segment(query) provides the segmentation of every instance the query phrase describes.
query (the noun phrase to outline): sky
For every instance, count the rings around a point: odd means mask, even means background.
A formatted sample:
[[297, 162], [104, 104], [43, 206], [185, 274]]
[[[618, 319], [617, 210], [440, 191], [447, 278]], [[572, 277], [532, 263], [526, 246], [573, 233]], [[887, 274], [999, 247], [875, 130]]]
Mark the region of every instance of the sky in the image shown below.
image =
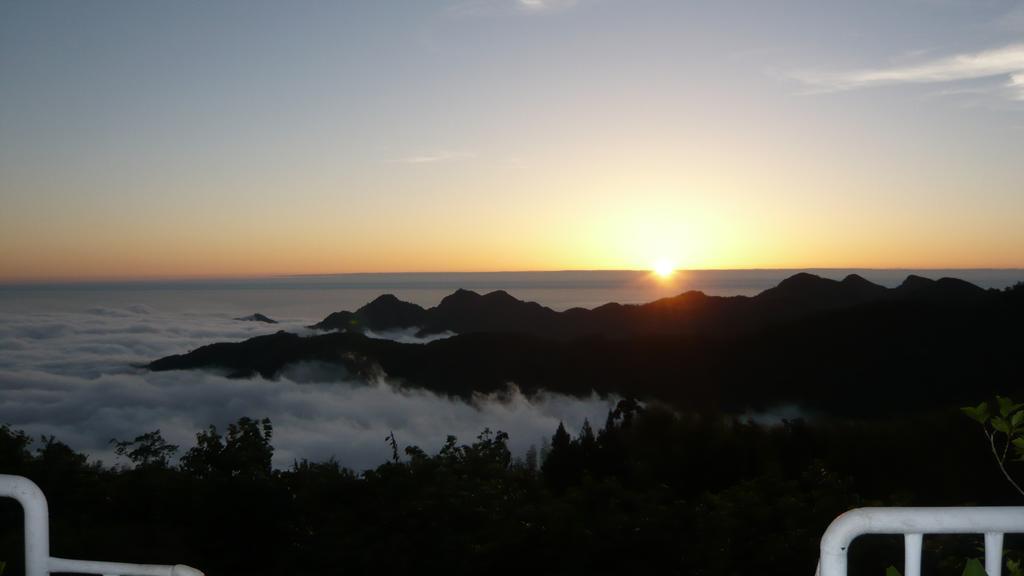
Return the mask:
[[644, 269], [662, 260], [680, 268], [898, 267], [903, 268], [1024, 267], [1024, 3], [988, 0], [686, 2], [675, 0], [438, 0], [354, 2], [7, 1], [0, 3], [0, 281], [208, 277], [351, 272]]

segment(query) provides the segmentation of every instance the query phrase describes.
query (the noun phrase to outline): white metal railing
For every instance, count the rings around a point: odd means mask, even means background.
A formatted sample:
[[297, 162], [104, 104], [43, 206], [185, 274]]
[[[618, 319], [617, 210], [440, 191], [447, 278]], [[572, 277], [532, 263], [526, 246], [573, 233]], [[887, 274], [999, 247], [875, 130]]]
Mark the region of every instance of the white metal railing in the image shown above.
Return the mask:
[[1024, 533], [1024, 507], [928, 507], [886, 508], [855, 508], [839, 516], [830, 525], [822, 537], [818, 569], [819, 576], [847, 576], [847, 552], [850, 544], [858, 536], [868, 534], [903, 534], [905, 541], [905, 555], [904, 576], [920, 576], [923, 534], [983, 534], [985, 543], [985, 568], [988, 576], [1001, 576], [1003, 535], [1007, 533]]
[[203, 572], [184, 565], [151, 565], [75, 560], [53, 557], [49, 556], [49, 527], [48, 506], [45, 496], [38, 486], [29, 479], [19, 476], [0, 474], [0, 497], [8, 497], [16, 500], [21, 504], [24, 514], [25, 558], [25, 576], [47, 576], [52, 573], [67, 573], [90, 574], [109, 576], [203, 576]]

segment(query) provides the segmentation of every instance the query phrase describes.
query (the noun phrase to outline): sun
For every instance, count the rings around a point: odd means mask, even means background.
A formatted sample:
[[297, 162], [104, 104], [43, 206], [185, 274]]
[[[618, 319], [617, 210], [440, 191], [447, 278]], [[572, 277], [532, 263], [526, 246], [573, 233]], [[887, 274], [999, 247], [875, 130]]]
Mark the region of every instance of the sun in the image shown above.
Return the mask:
[[652, 268], [653, 273], [660, 278], [666, 279], [672, 276], [675, 272], [675, 267], [672, 262], [664, 259], [656, 261]]

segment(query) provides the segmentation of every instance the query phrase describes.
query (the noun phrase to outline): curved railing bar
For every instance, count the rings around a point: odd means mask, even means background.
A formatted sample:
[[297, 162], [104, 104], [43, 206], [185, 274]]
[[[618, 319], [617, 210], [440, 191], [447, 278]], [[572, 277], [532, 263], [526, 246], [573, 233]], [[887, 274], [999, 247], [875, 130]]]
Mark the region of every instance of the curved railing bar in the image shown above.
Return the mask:
[[45, 496], [38, 486], [29, 479], [19, 476], [0, 474], [0, 497], [9, 497], [18, 501], [24, 512], [25, 558], [25, 576], [48, 576], [52, 573], [66, 572], [112, 576], [203, 576], [203, 572], [184, 565], [152, 565], [76, 560], [49, 557], [49, 539], [48, 506]]
[[830, 525], [822, 537], [818, 571], [820, 576], [847, 576], [847, 549], [856, 537], [867, 534], [903, 534], [905, 538], [905, 565], [904, 576], [920, 576], [920, 555], [923, 534], [985, 534], [985, 567], [989, 576], [1000, 576], [1002, 564], [1002, 539], [1004, 533], [1024, 533], [1024, 507], [926, 507], [888, 508], [855, 508], [839, 516]]
[[65, 573], [131, 576], [204, 576], [202, 572], [185, 565], [150, 565], [95, 561], [76, 560], [51, 557], [49, 561], [49, 572], [54, 573]]

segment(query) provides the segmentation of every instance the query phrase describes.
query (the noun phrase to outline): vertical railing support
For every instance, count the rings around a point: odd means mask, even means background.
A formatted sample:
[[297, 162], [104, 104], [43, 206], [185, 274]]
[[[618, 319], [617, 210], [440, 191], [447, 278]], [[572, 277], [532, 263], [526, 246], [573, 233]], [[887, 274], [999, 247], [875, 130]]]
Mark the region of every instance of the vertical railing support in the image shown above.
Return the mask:
[[987, 532], [984, 539], [985, 543], [985, 569], [988, 576], [1000, 576], [1002, 566], [1003, 534], [996, 532]]
[[923, 535], [919, 533], [909, 533], [904, 535], [905, 544], [904, 576], [921, 576], [921, 561], [922, 553]]

